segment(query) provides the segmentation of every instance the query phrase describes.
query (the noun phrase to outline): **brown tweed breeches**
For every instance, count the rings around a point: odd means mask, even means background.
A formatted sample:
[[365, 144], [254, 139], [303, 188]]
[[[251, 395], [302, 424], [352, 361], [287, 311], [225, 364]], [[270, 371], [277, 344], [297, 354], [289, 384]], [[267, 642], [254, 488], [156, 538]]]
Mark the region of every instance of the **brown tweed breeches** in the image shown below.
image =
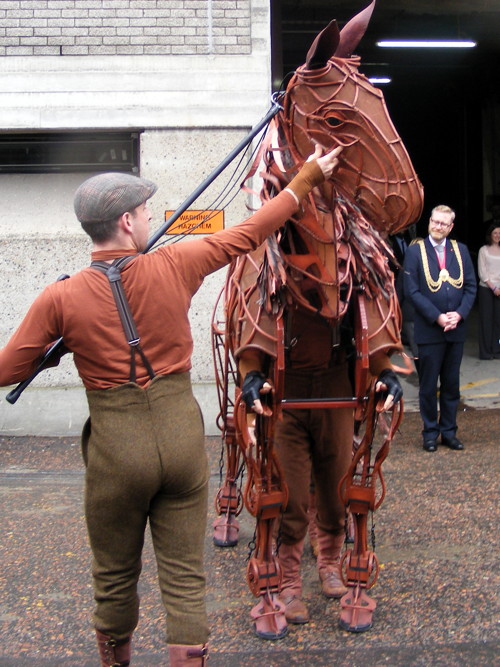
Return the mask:
[[108, 390], [87, 391], [91, 418], [84, 428], [82, 446], [86, 469], [85, 509], [88, 530], [93, 556], [93, 576], [96, 605], [94, 620], [96, 628], [116, 639], [129, 635], [137, 626], [139, 611], [137, 585], [142, 565], [141, 556], [148, 519], [157, 563], [160, 589], [167, 614], [167, 642], [177, 644], [197, 644], [207, 642], [208, 632], [205, 605], [205, 581], [203, 569], [203, 551], [206, 526], [208, 470], [201, 413], [192, 393], [189, 373], [155, 377], [145, 390], [131, 382]]

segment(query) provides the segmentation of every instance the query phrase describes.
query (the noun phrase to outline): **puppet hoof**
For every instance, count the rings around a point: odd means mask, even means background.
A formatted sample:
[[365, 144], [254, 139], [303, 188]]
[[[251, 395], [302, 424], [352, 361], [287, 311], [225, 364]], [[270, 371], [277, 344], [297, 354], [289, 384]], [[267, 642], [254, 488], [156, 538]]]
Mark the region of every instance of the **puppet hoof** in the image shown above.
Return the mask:
[[213, 526], [214, 529], [213, 540], [215, 546], [224, 548], [227, 547], [233, 547], [238, 544], [239, 530], [239, 523], [233, 515], [228, 516], [224, 515], [219, 517], [214, 521]]

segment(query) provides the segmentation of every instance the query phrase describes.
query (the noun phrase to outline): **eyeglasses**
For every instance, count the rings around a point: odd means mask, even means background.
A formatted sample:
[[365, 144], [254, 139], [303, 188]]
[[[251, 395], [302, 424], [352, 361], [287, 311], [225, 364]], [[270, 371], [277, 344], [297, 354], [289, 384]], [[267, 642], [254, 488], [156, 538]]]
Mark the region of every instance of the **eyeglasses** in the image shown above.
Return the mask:
[[452, 224], [450, 223], [445, 222], [441, 221], [438, 221], [431, 218], [430, 221], [434, 226], [439, 227], [447, 228], [448, 227]]

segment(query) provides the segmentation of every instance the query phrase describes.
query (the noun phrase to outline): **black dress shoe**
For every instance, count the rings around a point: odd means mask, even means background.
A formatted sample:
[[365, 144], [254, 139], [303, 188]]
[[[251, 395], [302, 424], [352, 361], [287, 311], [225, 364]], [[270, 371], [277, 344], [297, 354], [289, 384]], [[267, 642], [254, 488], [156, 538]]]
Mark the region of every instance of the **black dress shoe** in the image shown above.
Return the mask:
[[437, 449], [438, 444], [436, 439], [428, 439], [423, 441], [423, 449], [429, 452], [435, 452]]
[[441, 442], [442, 440], [442, 444], [454, 450], [463, 450], [464, 446], [459, 439], [455, 437], [449, 438], [442, 437]]

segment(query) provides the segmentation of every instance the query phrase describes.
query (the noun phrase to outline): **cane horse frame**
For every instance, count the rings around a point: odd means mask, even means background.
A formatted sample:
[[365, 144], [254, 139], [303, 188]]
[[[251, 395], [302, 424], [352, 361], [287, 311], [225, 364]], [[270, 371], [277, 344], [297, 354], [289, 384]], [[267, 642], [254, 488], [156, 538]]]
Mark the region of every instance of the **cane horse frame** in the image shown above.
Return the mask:
[[[246, 576], [250, 591], [259, 599], [251, 611], [256, 635], [265, 639], [279, 639], [287, 633], [284, 605], [280, 599], [279, 522], [288, 498], [287, 485], [274, 449], [274, 429], [285, 408], [332, 409], [352, 407], [354, 424], [352, 463], [337, 488], [352, 529], [352, 546], [342, 554], [341, 575], [348, 592], [341, 598], [340, 627], [354, 633], [371, 628], [376, 601], [366, 593], [375, 583], [379, 568], [375, 553], [368, 546], [368, 517], [381, 505], [386, 491], [381, 467], [403, 415], [402, 401], [394, 405], [386, 416], [381, 414], [380, 397], [375, 390], [376, 380], [370, 373], [369, 362], [372, 355], [401, 353], [401, 316], [389, 262], [392, 252], [383, 237], [402, 231], [420, 218], [423, 205], [423, 189], [406, 150], [390, 118], [382, 93], [359, 72], [360, 58], [352, 54], [366, 30], [375, 5], [375, 0], [347, 23], [340, 32], [334, 19], [313, 41], [304, 64], [295, 71], [280, 99], [282, 107], [271, 121], [260, 152], [249, 176], [261, 168], [262, 186], [260, 197], [263, 203], [284, 189], [318, 144], [326, 151], [342, 145], [339, 167], [330, 179], [312, 191], [292, 220], [254, 252], [233, 261], [212, 316], [212, 340], [220, 409], [218, 425], [222, 433], [222, 455], [225, 459], [225, 474], [215, 500], [214, 543], [220, 547], [234, 546], [238, 541], [238, 516], [244, 506], [257, 521]], [[296, 308], [317, 314], [335, 331], [349, 314], [353, 322], [352, 397], [295, 400], [284, 396], [284, 376], [288, 347], [287, 322]], [[272, 391], [263, 397], [264, 413], [256, 416], [254, 433], [248, 426], [248, 408], [242, 397], [242, 377], [238, 364], [249, 350], [265, 358], [264, 371]], [[406, 373], [409, 368], [393, 368]]]

